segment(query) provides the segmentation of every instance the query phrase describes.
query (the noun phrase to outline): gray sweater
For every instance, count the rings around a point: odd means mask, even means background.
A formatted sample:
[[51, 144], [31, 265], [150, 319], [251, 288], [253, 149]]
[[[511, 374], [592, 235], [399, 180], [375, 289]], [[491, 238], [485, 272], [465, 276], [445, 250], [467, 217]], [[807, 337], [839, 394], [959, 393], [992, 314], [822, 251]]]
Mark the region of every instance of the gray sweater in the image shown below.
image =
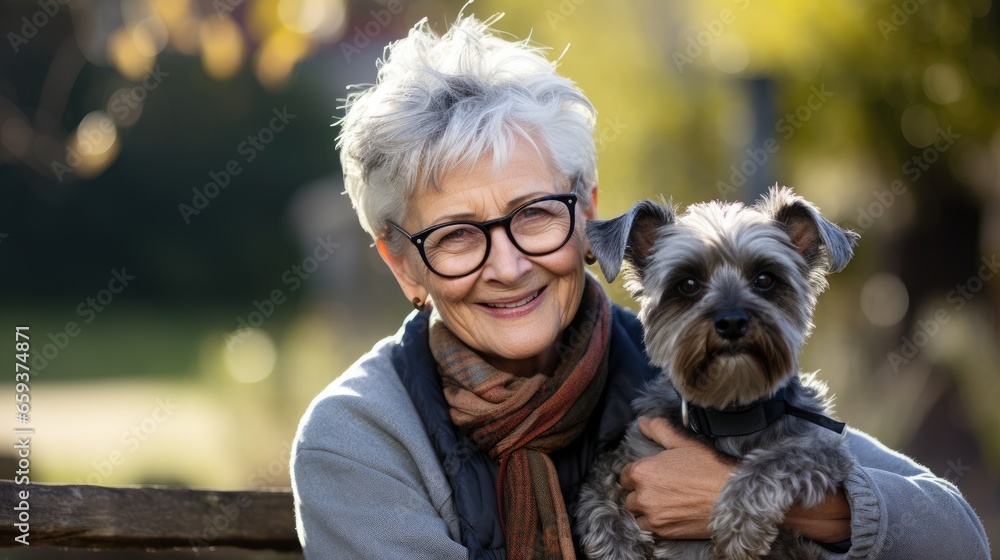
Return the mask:
[[[308, 559], [340, 558], [437, 560], [469, 557], [459, 540], [459, 526], [447, 477], [410, 398], [389, 360], [390, 347], [398, 342], [390, 336], [379, 343], [315, 398], [300, 422], [291, 457], [291, 472], [299, 538]], [[847, 554], [827, 553], [829, 559], [862, 558], [894, 560], [988, 560], [989, 548], [982, 525], [957, 488], [908, 458], [889, 449], [861, 431], [849, 430], [848, 440], [859, 465], [844, 484], [852, 515], [852, 547]]]

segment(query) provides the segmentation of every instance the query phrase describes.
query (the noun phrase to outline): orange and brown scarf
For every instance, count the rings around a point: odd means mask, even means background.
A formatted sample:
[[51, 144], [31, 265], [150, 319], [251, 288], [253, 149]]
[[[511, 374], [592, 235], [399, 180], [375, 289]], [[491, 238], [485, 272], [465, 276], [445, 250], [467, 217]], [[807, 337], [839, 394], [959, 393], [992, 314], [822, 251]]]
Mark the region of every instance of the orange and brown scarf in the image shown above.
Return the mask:
[[444, 325], [436, 311], [431, 315], [430, 348], [439, 366], [452, 420], [461, 431], [499, 463], [497, 494], [508, 557], [512, 560], [533, 558], [556, 559], [575, 559], [569, 520], [555, 468], [548, 454], [566, 446], [581, 434], [603, 389], [607, 374], [607, 350], [610, 331], [610, 302], [601, 287], [588, 275], [579, 311], [559, 342], [560, 361], [553, 375], [537, 374], [531, 377], [516, 376], [496, 369], [454, 336]]

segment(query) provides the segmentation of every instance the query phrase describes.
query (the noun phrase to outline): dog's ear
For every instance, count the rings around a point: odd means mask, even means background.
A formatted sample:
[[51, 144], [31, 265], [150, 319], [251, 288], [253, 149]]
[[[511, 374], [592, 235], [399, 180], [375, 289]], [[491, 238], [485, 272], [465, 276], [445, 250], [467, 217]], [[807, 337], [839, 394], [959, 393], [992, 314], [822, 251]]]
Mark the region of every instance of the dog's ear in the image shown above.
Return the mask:
[[587, 222], [586, 232], [594, 254], [608, 282], [612, 282], [620, 272], [623, 261], [631, 264], [637, 271], [641, 270], [656, 238], [658, 228], [673, 222], [674, 214], [670, 208], [651, 201], [643, 201], [636, 204], [629, 212], [610, 220], [591, 220]]
[[764, 198], [761, 203], [764, 208], [787, 234], [795, 247], [813, 269], [823, 264], [821, 247], [825, 247], [827, 271], [832, 273], [841, 271], [853, 256], [853, 248], [860, 237], [857, 233], [843, 229], [823, 218], [815, 206], [796, 194], [789, 188], [775, 185]]

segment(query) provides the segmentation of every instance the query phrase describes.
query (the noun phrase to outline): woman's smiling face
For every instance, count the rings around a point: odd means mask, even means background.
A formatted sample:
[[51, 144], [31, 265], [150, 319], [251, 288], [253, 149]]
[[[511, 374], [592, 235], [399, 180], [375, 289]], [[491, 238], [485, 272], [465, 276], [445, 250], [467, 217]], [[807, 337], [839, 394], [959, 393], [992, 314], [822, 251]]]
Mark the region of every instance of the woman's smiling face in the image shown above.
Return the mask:
[[[414, 246], [408, 244], [401, 255], [390, 255], [382, 241], [378, 248], [408, 297], [428, 295], [449, 330], [488, 361], [504, 371], [525, 375], [552, 371], [558, 362], [557, 341], [578, 310], [584, 285], [585, 218], [595, 218], [596, 188], [589, 208], [576, 209], [575, 230], [567, 243], [553, 253], [541, 256], [526, 255], [513, 246], [503, 226], [490, 229], [491, 248], [485, 263], [473, 273], [459, 278], [443, 278], [429, 271]], [[457, 220], [485, 221], [505, 216], [526, 202], [549, 195], [571, 193], [571, 180], [552, 170], [529, 142], [519, 139], [506, 164], [499, 170], [494, 170], [491, 157], [484, 157], [472, 166], [448, 173], [439, 181], [438, 188], [420, 189], [410, 202], [407, 214], [400, 225], [408, 232], [416, 232], [441, 223]]]

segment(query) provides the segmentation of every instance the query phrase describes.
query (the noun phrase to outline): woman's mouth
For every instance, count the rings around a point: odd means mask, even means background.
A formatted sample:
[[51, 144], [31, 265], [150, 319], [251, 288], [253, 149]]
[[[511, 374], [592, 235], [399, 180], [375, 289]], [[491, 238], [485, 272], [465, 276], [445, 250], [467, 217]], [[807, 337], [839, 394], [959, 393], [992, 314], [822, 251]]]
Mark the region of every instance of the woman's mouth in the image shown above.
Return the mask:
[[541, 305], [545, 298], [546, 287], [543, 287], [529, 294], [515, 298], [501, 300], [481, 303], [483, 309], [490, 315], [499, 319], [515, 319], [529, 315]]
[[520, 307], [529, 303], [533, 300], [537, 298], [541, 291], [542, 290], [538, 290], [524, 298], [516, 301], [503, 303], [486, 303], [486, 305], [491, 308], [515, 308]]

